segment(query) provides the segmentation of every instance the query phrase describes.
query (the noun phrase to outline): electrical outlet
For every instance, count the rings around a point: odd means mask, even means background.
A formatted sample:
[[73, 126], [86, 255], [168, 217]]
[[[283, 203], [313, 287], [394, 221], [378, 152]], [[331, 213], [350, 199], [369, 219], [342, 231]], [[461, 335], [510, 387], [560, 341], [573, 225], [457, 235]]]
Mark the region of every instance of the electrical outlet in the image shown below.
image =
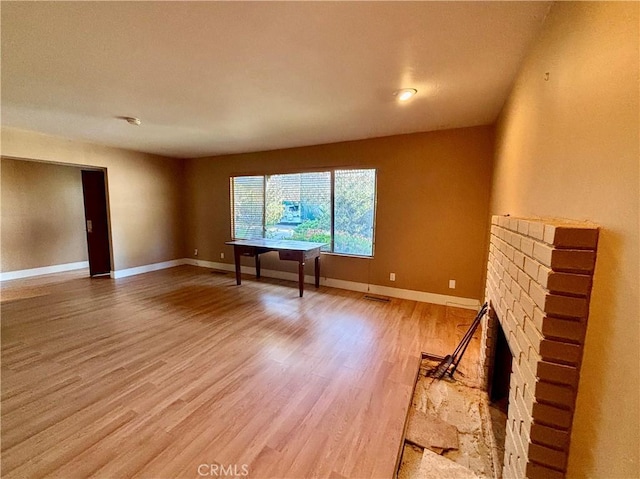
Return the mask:
[[223, 259], [225, 258], [225, 256], [224, 252], [221, 252], [220, 254], [220, 258]]
[[456, 280], [452, 279], [450, 280], [449, 281], [449, 288], [451, 289], [455, 289], [456, 287]]
[[196, 249], [198, 248], [194, 249], [194, 256], [198, 256], [198, 249]]
[[390, 273], [390, 281], [394, 281], [396, 280], [396, 276], [395, 273]]

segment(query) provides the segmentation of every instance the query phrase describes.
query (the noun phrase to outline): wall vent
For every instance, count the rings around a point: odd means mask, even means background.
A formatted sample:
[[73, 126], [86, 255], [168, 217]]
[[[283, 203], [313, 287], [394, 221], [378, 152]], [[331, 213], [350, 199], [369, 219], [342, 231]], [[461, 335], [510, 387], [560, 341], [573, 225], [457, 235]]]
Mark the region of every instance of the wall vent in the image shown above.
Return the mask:
[[364, 299], [378, 302], [389, 303], [390, 301], [391, 300], [387, 297], [376, 296], [370, 295], [366, 295], [365, 294]]

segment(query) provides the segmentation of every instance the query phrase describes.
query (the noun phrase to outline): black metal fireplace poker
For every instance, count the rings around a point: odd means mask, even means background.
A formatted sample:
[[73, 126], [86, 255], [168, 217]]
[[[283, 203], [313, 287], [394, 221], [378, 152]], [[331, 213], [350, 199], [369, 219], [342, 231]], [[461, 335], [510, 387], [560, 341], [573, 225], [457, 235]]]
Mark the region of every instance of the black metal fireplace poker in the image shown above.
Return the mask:
[[488, 303], [485, 303], [478, 313], [460, 342], [454, 351], [452, 355], [447, 355], [440, 363], [435, 370], [433, 376], [436, 378], [441, 379], [447, 374], [452, 378], [472, 338], [480, 323], [482, 318], [487, 311], [488, 307]]

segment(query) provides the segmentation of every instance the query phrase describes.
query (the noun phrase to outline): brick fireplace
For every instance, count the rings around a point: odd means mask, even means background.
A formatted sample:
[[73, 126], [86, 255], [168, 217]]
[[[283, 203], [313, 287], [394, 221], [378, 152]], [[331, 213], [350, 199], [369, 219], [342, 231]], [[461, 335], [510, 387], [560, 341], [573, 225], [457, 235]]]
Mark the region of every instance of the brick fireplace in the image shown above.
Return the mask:
[[589, 301], [596, 256], [598, 229], [593, 225], [569, 222], [494, 216], [492, 220], [485, 295], [491, 310], [483, 319], [480, 375], [487, 389], [495, 366], [496, 328], [502, 328], [512, 355], [512, 371], [509, 383], [509, 401], [503, 473], [503, 478], [560, 479], [565, 477], [573, 416], [589, 308]]

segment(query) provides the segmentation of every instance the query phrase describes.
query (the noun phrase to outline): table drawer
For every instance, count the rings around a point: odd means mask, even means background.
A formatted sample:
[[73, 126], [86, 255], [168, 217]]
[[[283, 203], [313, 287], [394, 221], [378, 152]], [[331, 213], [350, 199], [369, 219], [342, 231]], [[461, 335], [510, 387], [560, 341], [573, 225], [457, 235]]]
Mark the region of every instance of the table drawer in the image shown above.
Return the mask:
[[304, 252], [300, 251], [284, 250], [280, 251], [279, 252], [279, 257], [282, 261], [283, 260], [304, 261]]
[[320, 256], [321, 250], [320, 248], [316, 248], [316, 249], [306, 251], [305, 254], [305, 259], [308, 260], [316, 258]]

